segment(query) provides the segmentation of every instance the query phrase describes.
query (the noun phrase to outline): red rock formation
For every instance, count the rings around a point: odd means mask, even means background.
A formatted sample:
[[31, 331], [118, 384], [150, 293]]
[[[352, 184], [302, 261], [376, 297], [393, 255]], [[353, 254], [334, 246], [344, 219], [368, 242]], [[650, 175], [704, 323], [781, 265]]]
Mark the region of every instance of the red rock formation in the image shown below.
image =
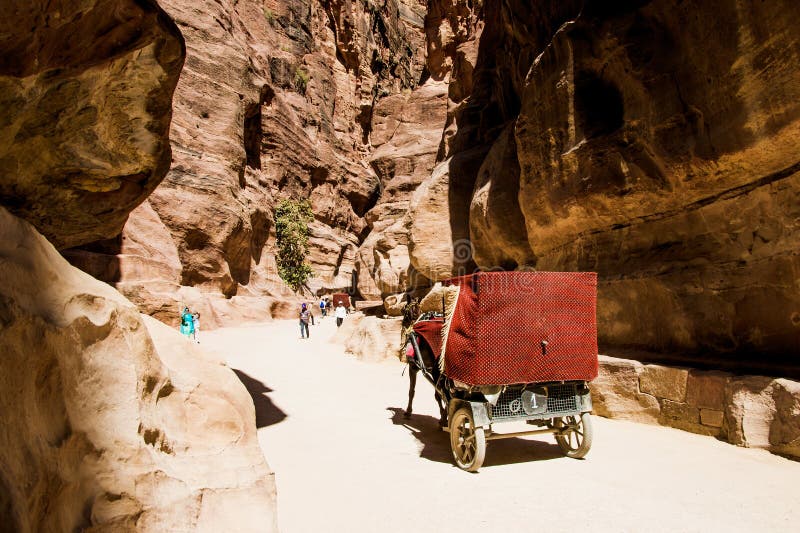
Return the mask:
[[520, 167], [520, 201], [531, 246], [542, 269], [595, 269], [602, 275], [600, 317], [603, 344], [669, 351], [735, 352], [788, 361], [800, 352], [800, 330], [791, 320], [800, 308], [794, 273], [800, 264], [795, 253], [800, 237], [795, 227], [800, 186], [798, 147], [800, 76], [784, 62], [800, 55], [800, 36], [787, 21], [800, 14], [796, 2], [719, 3], [678, 10], [669, 2], [651, 2], [641, 8], [610, 12], [598, 7], [559, 31], [530, 71], [516, 130]]
[[[276, 276], [272, 258], [271, 205], [283, 196], [309, 197], [318, 217], [312, 229], [313, 290], [345, 288], [355, 280], [363, 298], [394, 300], [403, 289], [478, 267], [596, 270], [600, 275], [601, 344], [657, 352], [762, 354], [775, 363], [796, 364], [791, 355], [800, 352], [800, 306], [794, 281], [797, 262], [796, 94], [800, 85], [790, 62], [798, 55], [798, 39], [789, 24], [799, 9], [790, 1], [673, 4], [664, 0], [621, 2], [432, 1], [426, 7], [410, 1], [376, 4], [342, 1], [209, 3], [201, 11], [175, 0], [166, 5], [186, 35], [190, 59], [178, 90], [173, 134], [175, 165], [150, 202], [163, 225], [159, 232], [165, 259], [176, 250], [181, 269], [162, 263], [155, 272], [120, 273], [119, 287], [154, 315], [177, 309], [175, 298], [207, 301], [213, 313], [226, 301], [232, 317], [241, 317], [236, 310], [274, 305], [263, 297], [289, 298]], [[132, 221], [127, 242], [141, 240]]]
[[[311, 290], [348, 288], [353, 283], [357, 248], [369, 230], [363, 216], [376, 202], [382, 186], [368, 162], [373, 111], [378, 100], [416, 85], [423, 71], [423, 8], [418, 3], [390, 1], [381, 6], [358, 2], [269, 2], [255, 1], [195, 3], [167, 0], [163, 6], [176, 21], [187, 41], [187, 63], [177, 88], [172, 126], [173, 165], [163, 184], [148, 201], [169, 232], [153, 236], [163, 250], [176, 249], [180, 263], [180, 276], [164, 275], [164, 265], [149, 272], [128, 270], [122, 248], [97, 244], [70, 255], [72, 261], [99, 276], [108, 270], [102, 262], [121, 264], [120, 279], [109, 279], [150, 314], [159, 315], [166, 308], [178, 309], [178, 286], [196, 287], [211, 307], [210, 327], [224, 320], [218, 309], [225, 301], [251, 299], [239, 308], [258, 307], [266, 319], [271, 296], [287, 299], [293, 297], [276, 275], [271, 207], [282, 197], [310, 198], [316, 217], [311, 229], [311, 263], [317, 276], [310, 283]], [[140, 241], [135, 214], [122, 236]], [[161, 289], [170, 286], [172, 295]]]

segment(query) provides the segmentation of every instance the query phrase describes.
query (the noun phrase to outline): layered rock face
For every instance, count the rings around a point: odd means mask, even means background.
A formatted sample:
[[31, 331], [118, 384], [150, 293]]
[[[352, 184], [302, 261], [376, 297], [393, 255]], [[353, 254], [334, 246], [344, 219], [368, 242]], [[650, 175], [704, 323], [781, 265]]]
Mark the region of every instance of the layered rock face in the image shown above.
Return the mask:
[[[368, 299], [383, 299], [385, 311], [394, 315], [401, 313], [404, 291], [411, 289], [418, 293], [426, 291], [434, 280], [450, 272], [449, 266], [441, 270], [433, 266], [440, 258], [452, 255], [451, 217], [461, 216], [451, 208], [448, 191], [441, 189], [444, 164], [436, 165], [446, 153], [449, 140], [456, 128], [455, 118], [472, 88], [472, 78], [483, 21], [482, 3], [435, 1], [428, 3], [425, 21], [426, 59], [423, 84], [409, 94], [397, 95], [382, 101], [376, 109], [373, 125], [371, 164], [381, 179], [383, 190], [377, 205], [366, 216], [371, 232], [360, 248], [357, 262], [360, 295]], [[455, 256], [471, 255], [468, 241], [461, 235], [462, 240]]]
[[4, 3], [4, 15], [0, 23], [0, 176], [0, 202], [16, 214], [30, 221], [60, 249], [119, 234], [129, 212], [157, 186], [171, 164], [168, 137], [172, 95], [183, 60], [183, 43], [177, 28], [153, 2], [99, 0], [64, 2], [48, 7], [39, 2], [13, 0]]
[[[800, 75], [786, 66], [800, 55], [800, 35], [786, 19], [800, 14], [797, 3], [722, 2], [679, 11], [669, 2], [652, 2], [638, 10], [619, 14], [597, 11], [562, 28], [529, 73], [516, 130], [520, 169], [520, 203], [530, 244], [542, 269], [597, 270], [602, 276], [600, 316], [603, 343], [669, 351], [698, 351], [754, 353], [797, 364], [800, 342], [800, 293], [797, 286], [800, 201], [799, 147]], [[540, 103], [546, 99], [555, 103], [546, 110]]]
[[[784, 374], [797, 365], [800, 346], [800, 294], [796, 281], [800, 264], [798, 145], [800, 76], [792, 66], [800, 53], [800, 34], [790, 25], [799, 12], [796, 2], [721, 2], [680, 4], [662, 1], [620, 3], [572, 2], [547, 3], [485, 2], [485, 25], [472, 77], [473, 89], [456, 115], [457, 131], [446, 140], [443, 160], [420, 192], [412, 228], [411, 263], [436, 279], [456, 272], [460, 263], [454, 253], [460, 238], [469, 233], [475, 261], [481, 268], [536, 268], [542, 270], [596, 270], [600, 276], [598, 314], [601, 345], [606, 352], [621, 347], [664, 353], [682, 353], [701, 361], [709, 354]], [[420, 247], [425, 233], [450, 236], [449, 243]]]
[[[364, 216], [381, 194], [381, 183], [369, 163], [374, 107], [384, 98], [416, 86], [424, 67], [423, 5], [413, 1], [366, 2], [266, 1], [187, 2], [168, 0], [161, 3], [178, 24], [187, 41], [187, 61], [176, 91], [171, 136], [174, 162], [166, 178], [144, 207], [133, 214], [120, 239], [91, 245], [69, 255], [72, 261], [95, 275], [112, 282], [146, 312], [163, 318], [171, 311], [173, 319], [182, 302], [205, 310], [209, 327], [243, 318], [248, 309], [259, 309], [261, 319], [280, 312], [276, 302], [293, 296], [278, 278], [274, 258], [273, 206], [282, 198], [310, 199], [316, 218], [311, 228], [311, 263], [316, 275], [309, 285], [311, 289], [341, 290], [354, 286], [356, 251], [370, 229]], [[161, 251], [142, 260], [131, 243], [146, 241]]]

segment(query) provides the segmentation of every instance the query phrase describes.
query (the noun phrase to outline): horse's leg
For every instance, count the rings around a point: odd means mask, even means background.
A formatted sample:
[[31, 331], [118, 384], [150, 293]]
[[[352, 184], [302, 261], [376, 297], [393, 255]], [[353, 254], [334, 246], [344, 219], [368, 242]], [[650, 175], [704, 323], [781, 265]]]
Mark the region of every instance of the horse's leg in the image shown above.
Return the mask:
[[412, 413], [412, 404], [415, 392], [415, 389], [417, 374], [419, 370], [414, 364], [409, 363], [409, 382], [408, 405], [405, 414], [406, 418], [410, 417]]
[[439, 425], [446, 428], [447, 422], [447, 416], [446, 407], [442, 397], [437, 390], [435, 396], [440, 413]]

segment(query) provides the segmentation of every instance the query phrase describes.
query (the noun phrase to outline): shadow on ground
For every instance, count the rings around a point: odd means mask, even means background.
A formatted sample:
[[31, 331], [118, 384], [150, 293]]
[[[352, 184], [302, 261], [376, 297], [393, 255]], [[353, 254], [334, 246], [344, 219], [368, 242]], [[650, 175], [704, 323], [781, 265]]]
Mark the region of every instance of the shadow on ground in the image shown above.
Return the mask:
[[[405, 418], [404, 410], [396, 407], [390, 407], [386, 409], [392, 413], [392, 424], [405, 427], [423, 446], [420, 456], [431, 461], [453, 464], [450, 446], [449, 433], [445, 432], [440, 428], [438, 418], [426, 415], [412, 414], [409, 418]], [[488, 442], [484, 467], [503, 465], [564, 458], [562, 453], [552, 437], [552, 442], [515, 437]]]
[[250, 395], [254, 403], [256, 418], [256, 427], [261, 428], [282, 422], [288, 415], [277, 407], [266, 394], [274, 391], [260, 381], [237, 369], [233, 369], [234, 372], [245, 387]]

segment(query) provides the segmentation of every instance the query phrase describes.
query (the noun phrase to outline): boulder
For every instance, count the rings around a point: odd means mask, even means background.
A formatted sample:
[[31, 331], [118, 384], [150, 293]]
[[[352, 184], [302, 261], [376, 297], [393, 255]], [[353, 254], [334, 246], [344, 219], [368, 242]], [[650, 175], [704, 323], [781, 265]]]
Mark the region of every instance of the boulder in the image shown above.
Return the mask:
[[233, 372], [220, 361], [210, 358], [176, 331], [151, 318], [143, 316], [117, 291], [69, 265], [33, 227], [0, 208], [0, 270], [5, 281], [0, 288], [0, 376], [0, 413], [5, 429], [0, 436], [0, 483], [4, 496], [0, 520], [11, 531], [158, 531], [191, 529], [197, 531], [277, 531], [274, 479], [257, 443], [253, 402]]
[[744, 376], [731, 379], [726, 394], [728, 403], [725, 413], [726, 424], [728, 428], [728, 437], [731, 443], [747, 447], [770, 448], [770, 430], [776, 411], [775, 401], [773, 395], [773, 380], [767, 377], [757, 376]]
[[356, 311], [368, 312], [373, 313], [381, 311], [384, 311], [384, 302], [380, 300], [362, 300], [355, 302]]
[[784, 379], [775, 379], [758, 376], [746, 376], [732, 379], [726, 392], [728, 403], [725, 413], [725, 422], [729, 431], [729, 440], [735, 444], [751, 447], [766, 448], [777, 453], [800, 457], [800, 383]]
[[800, 458], [800, 383], [784, 379], [777, 379], [774, 383], [774, 398], [776, 410], [776, 415], [771, 424], [769, 438], [771, 451]]
[[392, 295], [388, 296], [384, 299], [383, 304], [387, 314], [390, 316], [402, 316], [406, 301], [406, 296], [404, 292], [400, 294]]
[[333, 340], [344, 345], [346, 351], [361, 360], [370, 361], [379, 361], [396, 359], [400, 357], [402, 320], [398, 318], [391, 318], [387, 319], [363, 315], [356, 313], [348, 316], [336, 333]]

